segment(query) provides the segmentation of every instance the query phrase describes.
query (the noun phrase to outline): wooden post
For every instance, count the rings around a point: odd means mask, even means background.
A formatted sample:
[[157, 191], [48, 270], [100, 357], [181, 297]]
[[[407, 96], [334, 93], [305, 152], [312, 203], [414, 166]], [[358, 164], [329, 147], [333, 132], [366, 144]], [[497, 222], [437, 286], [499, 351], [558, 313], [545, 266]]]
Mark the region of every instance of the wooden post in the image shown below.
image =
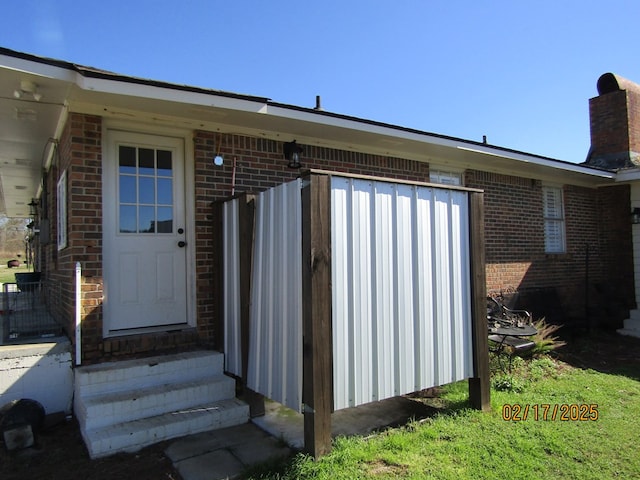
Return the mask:
[[309, 174], [303, 178], [302, 201], [302, 245], [303, 265], [302, 275], [303, 309], [303, 398], [304, 420], [304, 450], [315, 458], [331, 452], [331, 417], [333, 392], [332, 381], [331, 287], [330, 177], [326, 175]]
[[243, 399], [249, 405], [251, 418], [265, 415], [265, 410], [264, 396], [246, 387], [248, 375], [250, 327], [251, 284], [252, 268], [252, 259], [254, 239], [255, 195], [242, 194], [239, 198], [239, 232], [240, 256], [239, 260], [240, 278], [240, 321], [242, 376]]
[[469, 392], [470, 402], [473, 408], [484, 411], [490, 411], [490, 379], [488, 345], [488, 337], [486, 303], [485, 245], [484, 212], [484, 205], [483, 192], [469, 192], [470, 237], [471, 253], [472, 325], [473, 361], [474, 377], [469, 379]]

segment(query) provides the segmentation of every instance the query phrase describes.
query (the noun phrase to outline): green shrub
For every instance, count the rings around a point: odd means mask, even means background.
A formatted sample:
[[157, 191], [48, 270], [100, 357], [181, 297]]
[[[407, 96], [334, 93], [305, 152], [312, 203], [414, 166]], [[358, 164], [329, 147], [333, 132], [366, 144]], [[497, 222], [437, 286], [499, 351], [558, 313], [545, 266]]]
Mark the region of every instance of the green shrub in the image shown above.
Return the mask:
[[537, 355], [546, 354], [567, 344], [565, 341], [559, 340], [557, 336], [553, 335], [563, 326], [557, 325], [547, 324], [544, 318], [543, 318], [533, 323], [537, 331], [536, 335], [532, 336], [531, 339], [535, 344], [533, 348], [529, 353], [534, 356]]
[[524, 391], [525, 383], [519, 378], [513, 375], [509, 374], [505, 374], [503, 375], [499, 375], [493, 378], [492, 383], [493, 388], [497, 391], [520, 393]]

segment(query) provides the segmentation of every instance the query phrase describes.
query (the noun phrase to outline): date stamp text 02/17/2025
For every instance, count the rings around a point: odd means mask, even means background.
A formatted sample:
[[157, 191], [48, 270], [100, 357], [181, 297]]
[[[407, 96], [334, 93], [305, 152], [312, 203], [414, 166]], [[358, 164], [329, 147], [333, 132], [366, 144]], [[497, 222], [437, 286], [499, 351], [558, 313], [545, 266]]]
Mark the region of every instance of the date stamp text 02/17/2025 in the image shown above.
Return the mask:
[[597, 421], [599, 417], [598, 404], [516, 404], [504, 404], [502, 408], [502, 418], [506, 421], [524, 421], [528, 420], [539, 421]]

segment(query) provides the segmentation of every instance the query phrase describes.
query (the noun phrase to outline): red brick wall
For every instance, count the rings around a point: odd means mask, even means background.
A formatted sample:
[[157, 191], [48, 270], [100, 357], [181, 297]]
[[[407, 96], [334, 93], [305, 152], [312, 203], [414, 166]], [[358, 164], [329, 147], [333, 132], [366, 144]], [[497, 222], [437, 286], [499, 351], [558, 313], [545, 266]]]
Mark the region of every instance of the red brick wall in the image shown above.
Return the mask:
[[[491, 293], [555, 291], [556, 312], [547, 311], [555, 305], [540, 306], [537, 317], [557, 313], [561, 321], [571, 322], [575, 318], [591, 320], [600, 326], [619, 327], [633, 296], [633, 275], [628, 212], [629, 198], [628, 188], [613, 187], [592, 189], [568, 185], [563, 186], [566, 236], [566, 254], [545, 254], [544, 223], [542, 207], [542, 182], [530, 179], [470, 170], [465, 175], [466, 186], [484, 189], [486, 220], [486, 260], [487, 290]], [[611, 299], [610, 290], [616, 284], [618, 309], [615, 314], [606, 314], [604, 306]], [[535, 315], [537, 305], [527, 305]]]
[[[231, 196], [234, 156], [237, 164], [235, 192], [258, 192], [292, 180], [299, 175], [299, 171], [288, 168], [282, 154], [283, 146], [282, 142], [238, 135], [222, 135], [210, 132], [197, 131], [194, 138], [195, 154], [196, 226], [197, 257], [196, 261], [197, 283], [198, 321], [202, 338], [208, 343], [215, 342], [216, 311], [211, 284], [214, 273], [213, 268], [213, 229], [211, 224], [212, 202]], [[429, 181], [428, 164], [396, 158], [303, 145], [302, 167], [380, 176], [417, 181]], [[224, 166], [218, 167], [213, 165], [212, 160], [218, 150], [224, 157]]]
[[600, 284], [593, 284], [590, 290], [592, 305], [593, 315], [600, 324], [613, 328], [621, 328], [621, 319], [628, 318], [628, 310], [636, 308], [635, 298], [632, 237], [630, 218], [630, 185], [621, 185], [613, 187], [599, 188], [596, 200], [598, 212], [600, 241], [603, 273]]
[[[300, 172], [288, 168], [282, 154], [282, 142], [245, 136], [199, 131], [194, 132], [197, 330], [103, 339], [102, 296], [102, 123], [99, 117], [72, 114], [59, 144], [55, 163], [47, 176], [48, 212], [51, 223], [51, 243], [44, 248], [46, 277], [62, 284], [59, 317], [64, 319], [67, 332], [73, 337], [75, 262], [81, 262], [83, 269], [83, 363], [94, 362], [117, 357], [211, 345], [215, 342], [216, 307], [211, 287], [214, 276], [213, 228], [211, 222], [212, 202], [230, 196], [234, 157], [237, 163], [235, 192], [257, 192], [293, 179]], [[567, 254], [545, 256], [542, 213], [542, 184], [535, 180], [471, 170], [465, 173], [465, 185], [485, 189], [487, 284], [489, 291], [529, 290], [546, 287], [557, 287], [563, 298], [563, 307], [570, 315], [583, 314], [586, 268], [586, 245], [589, 245], [589, 272], [591, 285], [609, 285], [615, 281], [622, 297], [633, 296], [633, 272], [618, 268], [619, 262], [628, 261], [631, 252], [628, 219], [612, 212], [628, 212], [628, 191], [612, 188], [597, 190], [565, 186], [564, 195], [567, 223]], [[428, 164], [403, 159], [304, 145], [303, 167], [420, 181], [428, 180]], [[56, 182], [64, 169], [68, 177], [68, 246], [59, 252], [56, 247]], [[214, 166], [211, 159], [219, 151], [226, 160], [222, 167]], [[615, 252], [604, 247], [615, 244]]]

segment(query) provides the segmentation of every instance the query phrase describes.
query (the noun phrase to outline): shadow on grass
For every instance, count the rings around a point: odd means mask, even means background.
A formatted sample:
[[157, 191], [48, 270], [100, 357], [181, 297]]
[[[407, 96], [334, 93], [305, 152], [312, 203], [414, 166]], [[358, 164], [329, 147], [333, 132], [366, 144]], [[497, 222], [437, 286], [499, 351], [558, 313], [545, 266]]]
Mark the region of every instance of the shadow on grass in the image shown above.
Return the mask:
[[640, 381], [640, 338], [625, 336], [609, 331], [595, 331], [589, 334], [561, 338], [568, 343], [554, 353], [559, 359], [572, 366], [583, 369], [591, 369], [603, 373], [625, 376]]
[[[349, 417], [354, 416], [381, 420], [375, 428], [365, 429], [357, 433], [336, 433], [334, 429], [332, 452], [336, 452], [345, 438], [358, 438], [365, 439], [373, 435], [383, 434], [392, 429], [412, 428], [416, 422], [420, 423], [436, 416], [457, 416], [461, 411], [471, 408], [470, 401], [466, 400], [454, 401], [446, 400], [440, 397], [440, 388], [436, 387], [404, 396], [388, 399], [354, 408], [337, 411], [332, 416], [332, 423], [349, 423]], [[310, 459], [309, 455], [300, 452], [294, 452], [289, 458], [277, 458], [249, 467], [243, 474], [243, 479], [295, 479], [304, 476], [309, 467], [305, 465]]]

